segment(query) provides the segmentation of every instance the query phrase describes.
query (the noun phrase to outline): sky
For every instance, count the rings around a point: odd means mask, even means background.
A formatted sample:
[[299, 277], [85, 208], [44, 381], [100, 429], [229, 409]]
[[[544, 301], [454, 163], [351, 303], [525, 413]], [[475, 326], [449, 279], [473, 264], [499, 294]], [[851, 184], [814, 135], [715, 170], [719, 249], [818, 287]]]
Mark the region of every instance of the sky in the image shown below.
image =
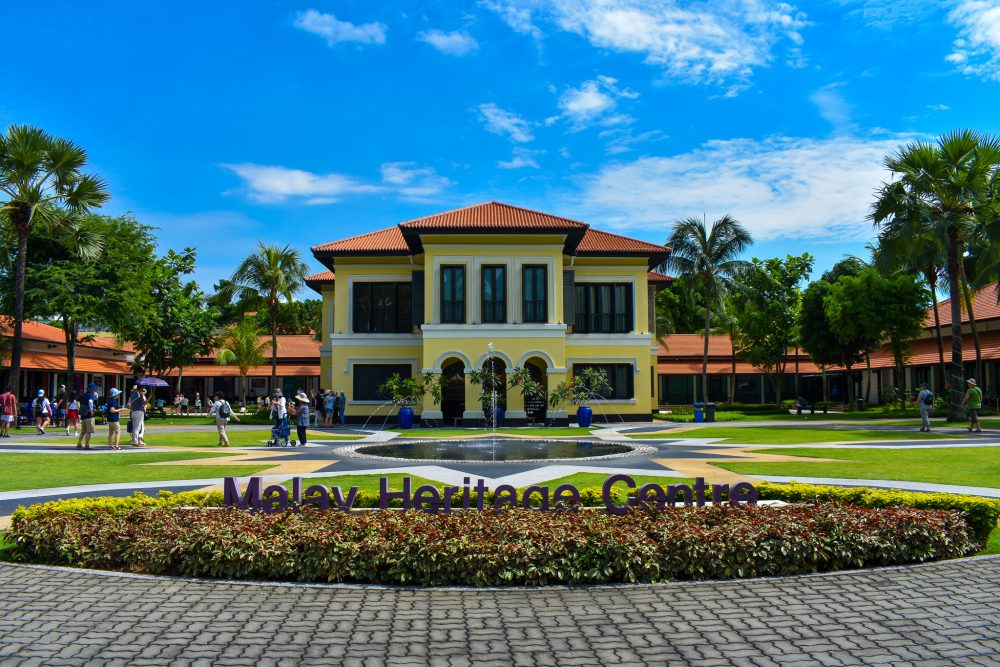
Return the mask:
[[849, 253], [865, 256], [875, 233], [866, 216], [877, 187], [888, 177], [881, 160], [904, 144], [961, 128], [1000, 133], [1000, 0], [821, 0], [816, 2], [628, 0], [498, 0], [421, 2], [326, 0], [211, 2], [136, 0], [93, 3], [38, 1], [2, 3], [5, 51], [15, 64], [5, 68], [0, 93], [0, 126], [27, 123], [80, 143], [90, 154], [90, 169], [107, 180], [112, 197], [104, 213], [129, 213], [159, 229], [160, 251], [197, 247], [199, 283], [208, 291], [261, 241], [299, 248], [313, 270], [321, 270], [309, 246], [385, 227], [419, 216], [494, 199], [585, 221], [598, 228], [662, 244], [678, 218], [734, 216], [756, 239], [749, 256], [769, 257], [808, 252], [816, 257], [815, 275]]

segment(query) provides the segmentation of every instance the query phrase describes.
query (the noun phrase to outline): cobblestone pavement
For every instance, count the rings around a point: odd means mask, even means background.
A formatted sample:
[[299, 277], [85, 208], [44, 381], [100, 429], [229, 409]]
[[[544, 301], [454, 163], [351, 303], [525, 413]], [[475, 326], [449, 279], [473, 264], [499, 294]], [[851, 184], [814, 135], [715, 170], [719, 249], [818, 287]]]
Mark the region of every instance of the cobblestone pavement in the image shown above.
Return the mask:
[[1000, 556], [903, 568], [740, 582], [534, 589], [405, 589], [228, 583], [119, 575], [2, 564], [0, 571], [0, 665], [418, 665], [594, 665], [598, 664], [747, 665], [1000, 665]]

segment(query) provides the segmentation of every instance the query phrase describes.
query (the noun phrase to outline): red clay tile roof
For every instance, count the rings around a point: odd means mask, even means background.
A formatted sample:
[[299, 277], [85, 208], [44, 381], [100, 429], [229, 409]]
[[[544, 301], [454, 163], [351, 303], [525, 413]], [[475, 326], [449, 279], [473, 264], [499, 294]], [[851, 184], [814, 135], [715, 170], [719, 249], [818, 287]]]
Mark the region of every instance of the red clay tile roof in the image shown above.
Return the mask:
[[[65, 334], [61, 328], [28, 320], [24, 320], [22, 326], [22, 339], [65, 345]], [[133, 347], [130, 343], [118, 344], [113, 336], [105, 335], [99, 335], [91, 340], [80, 344], [80, 347], [87, 347], [118, 351], [132, 351]], [[13, 331], [11, 318], [3, 318], [0, 322], [0, 336], [11, 336]], [[82, 331], [79, 337], [83, 338], [91, 334]]]
[[410, 250], [398, 225], [390, 228], [351, 237], [337, 241], [314, 246], [311, 251], [318, 254], [409, 254]]
[[426, 230], [439, 229], [570, 229], [587, 229], [586, 223], [494, 201], [461, 208], [400, 223], [401, 228]]
[[673, 277], [662, 274], [654, 271], [649, 271], [647, 277], [648, 282], [653, 284], [660, 283], [669, 283], [673, 281]]
[[[975, 293], [972, 298], [973, 306], [973, 312], [977, 321], [1000, 318], [1000, 304], [998, 304], [998, 296], [997, 285], [993, 284]], [[952, 321], [950, 309], [952, 304], [950, 298], [939, 302], [939, 313], [942, 326], [950, 326]], [[934, 326], [934, 319], [933, 306], [928, 310], [924, 325], [929, 328]], [[969, 323], [969, 316], [965, 309], [964, 297], [961, 301], [962, 309], [961, 322]]]
[[335, 281], [335, 275], [333, 271], [328, 270], [307, 276], [304, 280], [307, 284], [312, 283], [321, 284], [333, 282]]
[[[301, 334], [299, 335], [278, 335], [277, 357], [279, 361], [283, 359], [290, 359], [319, 358], [320, 343], [311, 334]], [[207, 355], [198, 358], [202, 362], [215, 362], [216, 350]], [[265, 354], [266, 366], [270, 367], [270, 349]], [[261, 341], [270, 341], [270, 335], [260, 336]]]
[[658, 245], [607, 232], [597, 230], [589, 228], [576, 248], [577, 255], [597, 254], [601, 255], [612, 254], [621, 254], [645, 256], [669, 254], [669, 250], [666, 246]]

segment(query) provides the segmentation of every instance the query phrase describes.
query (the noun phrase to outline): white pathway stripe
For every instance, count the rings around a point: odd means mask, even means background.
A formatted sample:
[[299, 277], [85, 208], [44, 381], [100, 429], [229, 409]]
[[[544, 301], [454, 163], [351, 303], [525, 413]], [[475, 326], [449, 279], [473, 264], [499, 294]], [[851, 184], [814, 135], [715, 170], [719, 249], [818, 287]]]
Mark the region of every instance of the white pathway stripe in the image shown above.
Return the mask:
[[807, 484], [864, 487], [876, 487], [925, 492], [937, 492], [1000, 498], [1000, 489], [993, 488], [904, 481], [843, 478], [825, 478], [796, 476], [752, 475], [747, 475], [771, 482], [785, 483], [796, 482]]
[[519, 488], [525, 486], [568, 476], [577, 473], [597, 473], [609, 476], [615, 474], [623, 474], [636, 476], [683, 477], [681, 473], [672, 470], [660, 469], [647, 470], [643, 469], [611, 468], [591, 466], [557, 465], [552, 465], [498, 478], [494, 481], [499, 483], [508, 484]]

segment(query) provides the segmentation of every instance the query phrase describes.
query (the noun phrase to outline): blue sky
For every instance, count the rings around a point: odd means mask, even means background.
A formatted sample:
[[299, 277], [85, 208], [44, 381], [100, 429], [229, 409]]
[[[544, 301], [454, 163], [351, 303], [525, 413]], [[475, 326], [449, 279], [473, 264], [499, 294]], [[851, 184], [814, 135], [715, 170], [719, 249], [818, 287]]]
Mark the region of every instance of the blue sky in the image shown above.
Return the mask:
[[262, 240], [296, 245], [318, 271], [309, 246], [387, 226], [417, 216], [494, 199], [584, 220], [599, 228], [662, 243], [678, 217], [731, 213], [758, 239], [752, 254], [763, 257], [810, 251], [820, 272], [846, 253], [862, 253], [873, 232], [864, 218], [874, 190], [885, 177], [879, 161], [902, 143], [962, 127], [997, 133], [1000, 74], [1000, 4], [995, 0], [830, 0], [825, 2], [590, 0], [435, 2], [298, 1], [81, 3], [40, 1], [9, 4], [3, 11], [5, 50], [19, 64], [5, 68], [0, 94], [0, 124], [29, 123], [82, 143], [113, 193], [108, 213], [130, 212], [160, 228], [161, 250], [192, 245], [199, 249], [199, 280], [206, 290]]

